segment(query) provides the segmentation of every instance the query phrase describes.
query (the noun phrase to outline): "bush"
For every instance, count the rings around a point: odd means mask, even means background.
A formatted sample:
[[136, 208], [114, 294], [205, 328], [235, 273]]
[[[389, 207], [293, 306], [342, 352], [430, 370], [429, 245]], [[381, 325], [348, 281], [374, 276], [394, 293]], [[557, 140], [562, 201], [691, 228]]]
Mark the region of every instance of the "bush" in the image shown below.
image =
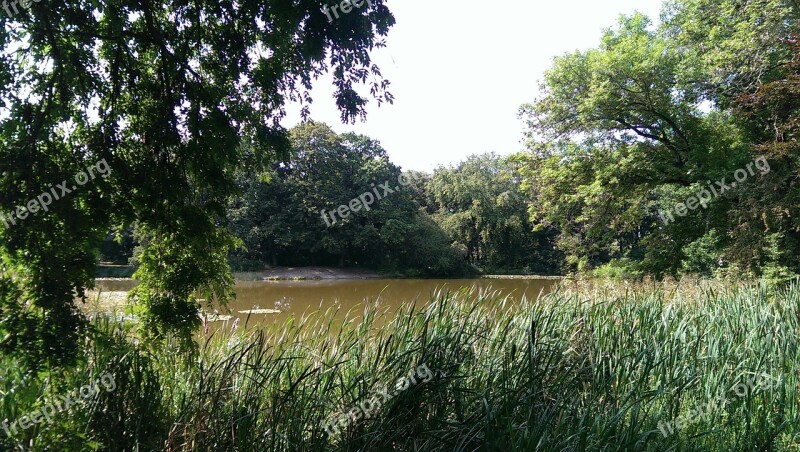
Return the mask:
[[637, 263], [627, 258], [623, 258], [619, 259], [616, 259], [593, 270], [589, 273], [591, 277], [600, 278], [606, 278], [616, 280], [641, 280], [645, 275], [644, 271], [637, 267]]

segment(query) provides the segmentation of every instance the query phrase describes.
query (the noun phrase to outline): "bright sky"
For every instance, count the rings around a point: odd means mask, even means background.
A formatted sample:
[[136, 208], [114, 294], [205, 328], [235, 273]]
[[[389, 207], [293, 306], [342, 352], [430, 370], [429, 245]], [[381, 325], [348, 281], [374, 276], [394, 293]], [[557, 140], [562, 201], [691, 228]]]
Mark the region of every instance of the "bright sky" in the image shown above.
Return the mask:
[[[374, 52], [372, 57], [392, 84], [390, 91], [395, 97], [394, 105], [369, 103], [367, 120], [353, 125], [342, 125], [333, 98], [333, 88], [328, 77], [318, 80], [312, 92], [311, 118], [328, 124], [339, 133], [351, 131], [377, 139], [388, 152], [392, 161], [405, 169], [429, 171], [440, 165], [455, 164], [472, 154], [488, 152], [507, 154], [523, 150], [522, 137], [524, 123], [516, 117], [519, 107], [537, 97], [539, 82], [555, 56], [568, 52], [597, 46], [603, 29], [614, 25], [619, 15], [641, 11], [654, 19], [658, 18], [662, 0], [495, 0], [487, 3], [450, 0], [388, 0], [387, 4], [397, 20], [387, 39], [387, 47]], [[299, 109], [291, 107], [283, 126], [291, 127], [299, 122]]]

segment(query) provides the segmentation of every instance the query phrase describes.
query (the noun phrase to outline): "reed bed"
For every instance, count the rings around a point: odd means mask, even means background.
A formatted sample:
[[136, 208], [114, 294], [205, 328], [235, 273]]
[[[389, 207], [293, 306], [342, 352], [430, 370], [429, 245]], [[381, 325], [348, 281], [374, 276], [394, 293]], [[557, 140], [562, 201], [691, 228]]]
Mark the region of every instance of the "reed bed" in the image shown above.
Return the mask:
[[[204, 337], [196, 357], [178, 356], [168, 344], [155, 349], [137, 343], [125, 326], [98, 318], [95, 338], [88, 343], [84, 365], [58, 374], [29, 375], [6, 360], [0, 375], [0, 415], [11, 421], [108, 372], [115, 376], [116, 389], [83, 401], [53, 419], [0, 440], [4, 448], [31, 450], [230, 450], [242, 451], [395, 450], [425, 451], [478, 450], [800, 450], [800, 408], [798, 344], [800, 333], [800, 287], [793, 285], [777, 292], [757, 283], [748, 285], [647, 283], [631, 287], [565, 282], [560, 289], [535, 301], [517, 302], [490, 292], [437, 292], [425, 306], [409, 306], [389, 315], [376, 302], [337, 321], [330, 310], [290, 320], [276, 328], [239, 325]], [[352, 420], [337, 431], [326, 430], [327, 421], [358, 406], [422, 364], [429, 368], [432, 377], [395, 393], [368, 417]], [[759, 378], [770, 385], [753, 387], [752, 382]], [[725, 396], [726, 404], [713, 404]]]

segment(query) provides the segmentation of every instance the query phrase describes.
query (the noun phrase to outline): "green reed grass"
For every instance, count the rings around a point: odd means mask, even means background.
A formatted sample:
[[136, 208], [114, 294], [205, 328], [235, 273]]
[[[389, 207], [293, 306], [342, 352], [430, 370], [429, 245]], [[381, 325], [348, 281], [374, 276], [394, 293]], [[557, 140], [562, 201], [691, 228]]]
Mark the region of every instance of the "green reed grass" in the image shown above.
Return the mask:
[[[470, 291], [433, 293], [427, 305], [409, 305], [390, 315], [376, 303], [342, 317], [331, 311], [313, 313], [273, 328], [241, 325], [235, 332], [227, 327], [203, 339], [199, 355], [189, 360], [176, 354], [169, 345], [153, 350], [137, 344], [129, 331], [109, 321], [96, 320], [97, 337], [88, 344], [85, 363], [75, 370], [46, 376], [29, 375], [6, 360], [2, 370], [0, 416], [13, 420], [59, 394], [78, 387], [108, 371], [116, 376], [117, 388], [59, 415], [52, 425], [39, 425], [0, 441], [7, 449], [34, 450], [413, 450], [428, 451], [475, 450], [799, 450], [800, 286], [774, 292], [761, 285], [728, 287], [712, 284], [654, 284], [636, 287], [570, 284], [538, 300], [517, 302], [493, 293]], [[330, 437], [323, 426], [330, 417], [349, 410], [424, 363], [434, 375], [391, 398], [369, 419], [358, 419]], [[670, 422], [731, 392], [736, 385], [765, 372], [775, 380], [770, 388], [731, 398], [731, 402], [664, 438], [658, 422]]]

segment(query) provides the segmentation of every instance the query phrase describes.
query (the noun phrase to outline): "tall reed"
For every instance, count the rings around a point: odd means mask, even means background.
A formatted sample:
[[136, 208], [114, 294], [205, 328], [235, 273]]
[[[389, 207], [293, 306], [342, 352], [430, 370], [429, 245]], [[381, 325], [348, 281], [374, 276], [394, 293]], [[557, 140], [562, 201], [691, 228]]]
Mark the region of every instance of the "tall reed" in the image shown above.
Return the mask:
[[[199, 355], [189, 363], [166, 347], [153, 352], [138, 344], [116, 323], [95, 324], [104, 333], [92, 341], [83, 366], [60, 375], [32, 376], [10, 366], [2, 369], [0, 414], [11, 420], [60, 393], [111, 371], [117, 378], [117, 390], [98, 396], [58, 416], [52, 425], [38, 425], [0, 441], [8, 448], [88, 450], [427, 450], [794, 450], [798, 449], [799, 391], [800, 286], [794, 285], [776, 293], [758, 285], [732, 287], [696, 285], [690, 288], [653, 284], [648, 287], [565, 287], [535, 301], [516, 302], [493, 293], [470, 291], [434, 293], [426, 305], [409, 305], [389, 315], [375, 302], [342, 318], [331, 311], [313, 313], [270, 329], [254, 325], [223, 329], [203, 340]], [[396, 393], [369, 417], [350, 421], [339, 431], [326, 430], [327, 421], [351, 410], [424, 363], [433, 377]], [[736, 395], [742, 384], [766, 373], [771, 385]], [[685, 419], [680, 429], [673, 426], [675, 419]], [[713, 406], [724, 395], [729, 403]]]

